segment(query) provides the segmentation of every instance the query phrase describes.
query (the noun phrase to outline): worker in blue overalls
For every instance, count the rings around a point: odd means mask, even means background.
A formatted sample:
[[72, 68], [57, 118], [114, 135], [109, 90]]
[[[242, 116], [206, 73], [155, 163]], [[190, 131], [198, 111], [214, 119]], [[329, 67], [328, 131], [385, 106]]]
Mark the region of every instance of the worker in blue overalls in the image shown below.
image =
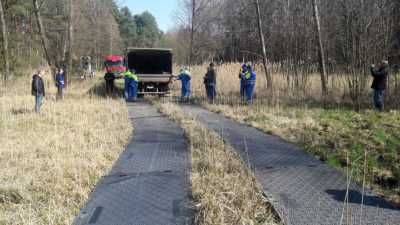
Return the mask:
[[248, 104], [252, 104], [253, 102], [253, 98], [256, 81], [256, 74], [254, 71], [251, 63], [247, 63], [246, 66], [246, 70], [244, 74], [245, 80], [245, 88], [246, 100]]
[[183, 68], [180, 70], [180, 74], [177, 76], [176, 80], [180, 80], [182, 84], [181, 89], [181, 97], [182, 101], [188, 101], [191, 93], [191, 76], [190, 72], [187, 68]]
[[246, 88], [245, 83], [246, 85], [245, 72], [247, 71], [247, 67], [246, 64], [242, 64], [241, 69], [239, 74], [240, 84], [240, 95], [242, 100], [246, 99], [245, 98], [245, 90]]
[[139, 81], [134, 69], [129, 69], [131, 70], [127, 70], [123, 75], [125, 83], [124, 87], [125, 98], [127, 102], [132, 102], [136, 101], [137, 97], [138, 81]]

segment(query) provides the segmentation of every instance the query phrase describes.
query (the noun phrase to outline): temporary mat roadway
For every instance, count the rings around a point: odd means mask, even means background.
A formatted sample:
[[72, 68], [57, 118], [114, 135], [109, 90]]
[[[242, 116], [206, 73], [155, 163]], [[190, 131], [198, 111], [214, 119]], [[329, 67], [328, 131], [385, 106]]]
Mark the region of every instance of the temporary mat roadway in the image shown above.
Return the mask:
[[[207, 127], [219, 133], [226, 141], [230, 143], [255, 172], [256, 177], [262, 185], [265, 193], [286, 225], [338, 225], [342, 224], [351, 225], [400, 225], [400, 210], [375, 195], [370, 190], [365, 190], [365, 195], [363, 196], [362, 188], [351, 182], [347, 193], [347, 179], [344, 174], [326, 165], [309, 154], [277, 137], [266, 134], [256, 129], [233, 121], [215, 113], [210, 112], [202, 108], [185, 105], [181, 107], [185, 112], [194, 116]], [[348, 205], [344, 204], [347, 195], [348, 197]], [[364, 204], [361, 204], [363, 198]]]
[[113, 167], [109, 175], [102, 178], [99, 182], [86, 205], [74, 221], [74, 225], [85, 225], [89, 224], [104, 225], [184, 225], [191, 224], [190, 200], [191, 190], [189, 178], [190, 168], [190, 160], [188, 147], [184, 137], [184, 132], [179, 126], [160, 114], [155, 107], [145, 103], [128, 104], [130, 118], [134, 125], [134, 137]]

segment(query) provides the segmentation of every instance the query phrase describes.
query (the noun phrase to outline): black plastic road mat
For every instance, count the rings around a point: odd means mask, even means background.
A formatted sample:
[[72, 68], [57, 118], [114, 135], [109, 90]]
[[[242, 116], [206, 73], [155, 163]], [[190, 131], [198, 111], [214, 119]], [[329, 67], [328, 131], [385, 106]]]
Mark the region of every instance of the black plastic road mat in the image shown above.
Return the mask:
[[85, 207], [81, 211], [74, 221], [74, 225], [85, 225], [89, 224], [102, 225], [187, 225], [192, 224], [192, 214], [190, 210], [191, 189], [190, 182], [190, 156], [183, 130], [177, 125], [159, 113], [155, 107], [145, 103], [128, 104], [129, 113], [134, 125], [134, 137], [113, 167], [109, 175], [102, 178], [97, 185]]
[[[221, 115], [207, 111], [203, 108], [186, 105], [182, 107], [185, 112], [193, 115], [208, 128], [217, 132], [236, 149], [243, 159], [255, 172], [256, 177], [262, 185], [265, 193], [279, 214], [286, 225], [400, 225], [400, 210], [374, 194], [369, 190], [365, 190], [364, 195], [361, 187], [352, 182], [348, 186], [346, 175], [326, 165], [307, 153], [275, 136], [268, 135], [254, 128], [230, 120]], [[345, 201], [347, 195], [348, 201]]]

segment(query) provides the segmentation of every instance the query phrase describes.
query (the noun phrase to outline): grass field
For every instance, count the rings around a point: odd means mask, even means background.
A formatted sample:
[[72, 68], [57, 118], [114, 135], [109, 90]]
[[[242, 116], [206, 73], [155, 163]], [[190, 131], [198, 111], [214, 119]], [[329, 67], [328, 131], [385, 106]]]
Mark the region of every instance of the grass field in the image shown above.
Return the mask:
[[122, 100], [102, 98], [88, 94], [90, 88], [94, 85], [94, 81], [85, 81], [75, 82], [69, 87], [64, 101], [55, 101], [55, 89], [52, 84], [50, 77], [46, 77], [47, 95], [40, 115], [33, 113], [34, 99], [30, 94], [30, 88], [31, 77], [21, 78], [0, 91], [0, 165], [0, 225], [35, 225], [40, 224], [57, 225], [70, 224], [88, 198], [89, 194], [100, 177], [107, 173], [112, 164], [123, 149], [133, 131], [127, 115], [127, 110]]
[[[123, 100], [102, 97], [103, 88], [95, 81], [76, 81], [69, 87], [64, 101], [55, 101], [55, 89], [50, 77], [46, 77], [47, 96], [41, 114], [33, 114], [34, 100], [30, 93], [30, 77], [9, 83], [7, 88], [0, 87], [0, 194], [0, 225], [70, 224], [87, 199], [90, 192], [100, 177], [106, 174], [130, 137], [132, 129]], [[213, 111], [281, 137], [300, 146], [320, 159], [339, 169], [349, 168], [358, 182], [362, 183], [365, 175], [367, 185], [393, 202], [400, 203], [400, 112], [395, 109], [380, 113], [368, 109], [369, 100], [368, 89], [363, 89], [361, 101], [363, 106], [359, 111], [352, 110], [352, 103], [346, 78], [342, 76], [330, 80], [329, 107], [321, 107], [319, 77], [314, 74], [288, 78], [284, 71], [274, 70], [274, 99], [270, 99], [262, 73], [258, 73], [255, 104], [251, 105], [242, 104], [239, 95], [238, 64], [227, 64], [218, 67], [218, 98], [215, 104], [208, 104], [204, 98], [204, 89], [202, 79], [206, 70], [205, 66], [192, 67], [192, 88], [194, 101]], [[193, 164], [193, 191], [198, 210], [196, 217], [198, 224], [276, 224], [271, 208], [262, 196], [259, 186], [251, 173], [243, 164], [237, 155], [214, 134], [203, 127], [196, 121], [182, 114], [178, 107], [172, 104], [162, 104], [162, 111], [181, 124], [185, 130], [191, 145]], [[174, 83], [174, 93], [178, 94], [179, 83]], [[396, 98], [392, 91], [389, 98]]]
[[[370, 98], [368, 86], [365, 87], [365, 95], [360, 98], [364, 109], [355, 112], [351, 106], [352, 102], [348, 93], [347, 80], [341, 76], [330, 80], [330, 93], [328, 107], [321, 106], [319, 77], [309, 73], [304, 90], [292, 87], [288, 82], [287, 77], [277, 70], [273, 73], [275, 86], [273, 100], [268, 99], [268, 95], [262, 72], [258, 73], [255, 104], [249, 106], [242, 103], [239, 96], [239, 81], [237, 76], [240, 66], [239, 64], [226, 64], [218, 67], [217, 90], [219, 95], [215, 104], [208, 104], [204, 97], [204, 90], [202, 79], [206, 66], [200, 66], [192, 68], [193, 92], [193, 101], [198, 103], [211, 110], [225, 115], [240, 122], [245, 123], [270, 133], [281, 137], [288, 141], [300, 146], [320, 159], [337, 168], [342, 169], [348, 168], [353, 172], [353, 176], [361, 184], [364, 179], [364, 170], [366, 184], [377, 192], [393, 202], [400, 204], [400, 112], [394, 109], [381, 113], [368, 109]], [[365, 165], [365, 156], [368, 161]]]
[[[274, 106], [278, 106], [282, 105], [320, 107], [322, 104], [321, 79], [315, 68], [299, 68], [295, 70], [277, 65], [269, 65], [268, 67], [272, 73], [273, 81], [273, 90], [268, 90], [262, 65], [258, 64], [255, 67], [257, 75], [257, 79], [255, 91], [255, 102]], [[328, 75], [328, 94], [326, 97], [326, 106], [330, 108], [370, 109], [372, 105], [372, 91], [370, 87], [373, 78], [368, 74], [352, 74], [337, 73]], [[216, 67], [217, 74], [217, 84], [218, 102], [226, 104], [239, 104], [239, 80], [238, 76], [241, 66], [239, 63], [229, 63], [220, 65]], [[192, 82], [192, 94], [196, 99], [205, 97], [205, 89], [203, 83], [203, 78], [207, 70], [207, 65], [191, 66]], [[389, 87], [386, 93], [387, 106], [396, 110], [400, 105], [399, 97], [400, 91], [400, 74], [391, 73], [389, 78]], [[180, 83], [176, 82], [173, 87], [177, 90], [180, 88]], [[174, 71], [180, 71], [177, 66]], [[176, 90], [175, 95], [180, 93]], [[271, 94], [275, 97], [270, 99]]]
[[203, 225], [217, 224], [222, 225], [236, 225], [240, 224], [267, 225], [272, 225], [279, 224], [271, 207], [263, 196], [260, 185], [257, 182], [252, 173], [230, 146], [226, 145], [215, 133], [209, 131], [191, 117], [186, 115], [181, 111], [180, 107], [171, 103], [158, 104], [162, 112], [168, 115], [182, 126], [186, 134], [189, 141], [192, 158], [192, 176], [191, 176], [193, 196], [197, 209], [195, 216], [196, 224]]

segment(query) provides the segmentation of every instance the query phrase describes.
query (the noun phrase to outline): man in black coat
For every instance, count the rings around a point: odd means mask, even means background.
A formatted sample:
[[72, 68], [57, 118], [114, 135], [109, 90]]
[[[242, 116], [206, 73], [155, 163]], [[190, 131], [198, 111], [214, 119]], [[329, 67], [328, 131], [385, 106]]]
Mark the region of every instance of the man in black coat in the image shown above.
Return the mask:
[[116, 78], [114, 74], [115, 73], [109, 72], [107, 72], [104, 77], [106, 84], [106, 94], [112, 96], [110, 95], [114, 94], [114, 81]]
[[44, 73], [45, 72], [41, 69], [39, 70], [38, 70], [37, 74], [33, 75], [32, 82], [32, 95], [35, 96], [35, 111], [36, 113], [40, 113], [40, 109], [42, 105], [44, 97], [45, 97], [45, 87], [44, 82], [42, 77]]
[[377, 66], [373, 65], [371, 67], [371, 74], [373, 77], [373, 82], [371, 87], [374, 91], [374, 95], [373, 99], [375, 108], [380, 111], [383, 111], [384, 107], [384, 98], [385, 90], [387, 89], [387, 85], [389, 72], [389, 66], [388, 61], [385, 60]]
[[216, 95], [216, 77], [217, 75], [214, 67], [214, 63], [210, 63], [208, 70], [204, 78], [204, 82], [206, 90], [207, 98], [208, 98], [210, 102], [214, 102]]

